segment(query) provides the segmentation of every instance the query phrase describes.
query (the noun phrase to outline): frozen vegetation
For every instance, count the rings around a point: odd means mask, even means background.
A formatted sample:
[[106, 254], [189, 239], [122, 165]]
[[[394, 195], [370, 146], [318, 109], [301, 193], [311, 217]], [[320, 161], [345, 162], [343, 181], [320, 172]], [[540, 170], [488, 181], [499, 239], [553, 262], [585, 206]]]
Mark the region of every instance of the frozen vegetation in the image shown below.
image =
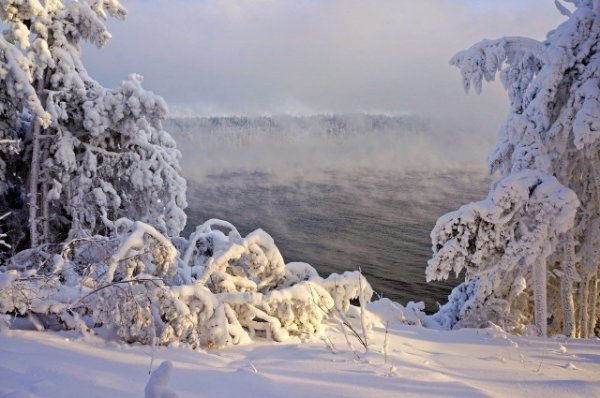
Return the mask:
[[212, 219], [199, 226], [188, 239], [178, 237], [185, 224], [185, 180], [180, 176], [179, 153], [171, 136], [161, 128], [167, 106], [161, 98], [141, 88], [142, 77], [133, 74], [116, 89], [105, 89], [88, 75], [80, 59], [80, 42], [84, 40], [101, 47], [110, 37], [104, 22], [108, 16], [123, 18], [126, 13], [118, 1], [70, 1], [26, 2], [2, 1], [1, 16], [9, 24], [4, 38], [0, 38], [3, 51], [2, 132], [7, 155], [2, 164], [2, 201], [6, 208], [4, 246], [0, 293], [0, 313], [31, 317], [39, 328], [80, 329], [108, 328], [124, 342], [165, 345], [182, 343], [192, 347], [218, 347], [246, 342], [257, 336], [284, 342], [290, 335], [314, 334], [322, 329], [324, 320], [332, 316], [345, 323], [352, 298], [367, 304], [373, 293], [367, 281], [357, 271], [321, 278], [309, 264], [297, 263], [285, 264], [272, 238], [260, 229], [243, 238], [231, 223]]
[[454, 290], [448, 302], [435, 317], [447, 326], [480, 326], [489, 321], [498, 323], [510, 331], [521, 332], [533, 326], [538, 335], [561, 334], [572, 337], [588, 337], [594, 335], [598, 317], [598, 268], [600, 212], [600, 52], [600, 0], [572, 0], [573, 11], [556, 1], [557, 7], [567, 20], [540, 42], [528, 38], [508, 37], [497, 40], [485, 40], [456, 55], [450, 62], [461, 70], [465, 90], [481, 91], [483, 81], [493, 80], [498, 73], [511, 101], [509, 115], [500, 130], [502, 136], [488, 158], [490, 172], [497, 172], [501, 176], [493, 185], [487, 200], [471, 204], [441, 218], [432, 233], [434, 255], [428, 264], [427, 275], [428, 280], [446, 278], [451, 270], [457, 273], [466, 268], [466, 282]]
[[[105, 396], [110, 394], [165, 397], [192, 396], [205, 388], [211, 396], [239, 395], [250, 385], [257, 385], [257, 395], [337, 396], [396, 395], [504, 396], [521, 392], [598, 395], [599, 348], [596, 341], [570, 339], [593, 336], [598, 318], [598, 274], [600, 167], [598, 152], [600, 101], [600, 0], [572, 0], [570, 8], [556, 2], [567, 20], [542, 42], [514, 37], [480, 43], [451, 60], [462, 71], [465, 88], [480, 91], [482, 82], [499, 74], [511, 100], [511, 110], [502, 128], [502, 138], [489, 157], [490, 171], [500, 174], [486, 199], [441, 217], [432, 233], [434, 253], [425, 273], [428, 279], [442, 279], [464, 270], [466, 278], [435, 315], [425, 315], [422, 303], [409, 302], [405, 307], [385, 299], [371, 303], [373, 291], [359, 269], [322, 278], [311, 265], [299, 261], [286, 264], [271, 235], [259, 229], [243, 237], [232, 223], [214, 218], [200, 225], [187, 238], [180, 236], [186, 222], [186, 183], [180, 173], [180, 153], [162, 125], [167, 109], [163, 99], [143, 89], [141, 76], [132, 75], [114, 89], [106, 89], [88, 75], [80, 59], [82, 41], [101, 47], [111, 38], [105, 24], [108, 17], [124, 19], [126, 12], [117, 0], [41, 1], [0, 0], [0, 16], [7, 27], [0, 41], [0, 188], [2, 261], [0, 265], [0, 381], [0, 394], [10, 396], [47, 396], [82, 395], [85, 383], [95, 387], [85, 395]], [[270, 341], [307, 342], [306, 346], [266, 344]], [[82, 376], [81, 365], [101, 371]], [[487, 328], [483, 330], [442, 331], [466, 327]], [[321, 120], [332, 127], [335, 135], [336, 120]], [[155, 356], [168, 360], [154, 365]]]

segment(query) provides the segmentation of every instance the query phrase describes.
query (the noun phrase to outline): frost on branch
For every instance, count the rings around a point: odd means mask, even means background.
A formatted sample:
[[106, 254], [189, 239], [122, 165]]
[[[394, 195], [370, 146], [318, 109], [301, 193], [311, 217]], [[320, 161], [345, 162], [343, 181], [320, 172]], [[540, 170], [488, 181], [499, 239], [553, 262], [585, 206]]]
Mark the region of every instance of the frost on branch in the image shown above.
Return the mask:
[[[189, 240], [178, 239], [178, 248], [151, 225], [120, 220], [121, 235], [117, 240], [101, 237], [80, 239], [67, 244], [61, 256], [50, 258], [48, 266], [38, 271], [30, 268], [22, 260], [3, 273], [3, 284], [0, 288], [0, 312], [23, 315], [34, 313], [42, 320], [68, 328], [85, 328], [78, 320], [87, 319], [88, 327], [111, 328], [123, 341], [147, 344], [184, 344], [194, 347], [216, 347], [247, 342], [257, 336], [282, 342], [291, 336], [313, 335], [322, 329], [326, 320], [333, 314], [358, 314], [351, 310], [351, 300], [358, 298], [369, 301], [373, 293], [369, 284], [359, 272], [347, 272], [341, 275], [334, 274], [323, 280], [310, 265], [303, 263], [284, 264], [282, 257], [272, 238], [265, 231], [257, 230], [243, 238], [231, 224], [214, 219], [198, 227]], [[215, 227], [230, 229], [228, 236]]]
[[[531, 319], [534, 311], [536, 324], [544, 335], [546, 330], [546, 277], [547, 259], [552, 254], [561, 234], [572, 228], [576, 211], [579, 204], [574, 192], [563, 186], [554, 178], [537, 172], [527, 170], [512, 175], [497, 182], [486, 200], [464, 206], [459, 210], [440, 218], [432, 233], [434, 255], [427, 266], [427, 280], [446, 279], [452, 270], [457, 276], [461, 271], [466, 270], [466, 283], [453, 291], [448, 305], [444, 306], [436, 316], [442, 324], [452, 327], [458, 321], [461, 326], [481, 326], [486, 320], [513, 327], [525, 320]], [[533, 286], [535, 306], [530, 306], [528, 300], [520, 300], [525, 286]]]
[[160, 121], [166, 113], [166, 106], [161, 98], [142, 90], [140, 76], [132, 75], [115, 90], [99, 89], [93, 96], [82, 103], [83, 118], [81, 127], [87, 134], [80, 136], [65, 132], [59, 140], [53, 157], [46, 162], [53, 174], [53, 179], [59, 184], [56, 193], [57, 199], [62, 198], [70, 191], [70, 202], [56, 202], [60, 211], [71, 215], [73, 222], [72, 231], [81, 230], [95, 232], [114, 229], [116, 220], [122, 217], [132, 218], [151, 224], [172, 236], [176, 235], [184, 228], [186, 217], [183, 209], [186, 205], [185, 193], [186, 183], [179, 173], [180, 153], [176, 150], [174, 140], [161, 128]]
[[524, 97], [525, 91], [535, 76], [543, 66], [545, 55], [543, 51], [543, 44], [532, 39], [513, 37], [515, 38], [504, 38], [497, 40], [485, 40], [469, 49], [454, 56], [449, 63], [460, 68], [463, 79], [463, 88], [468, 92], [472, 86], [477, 94], [481, 93], [483, 80], [487, 82], [493, 81], [497, 73], [500, 73], [501, 80], [508, 92], [513, 106], [522, 108], [524, 104], [520, 102]]
[[[598, 319], [598, 283], [600, 235], [600, 64], [600, 0], [573, 0], [571, 6], [555, 2], [567, 20], [549, 34], [543, 42], [517, 37], [483, 41], [455, 56], [450, 62], [461, 70], [465, 89], [474, 86], [479, 93], [483, 81], [493, 80], [498, 73], [511, 101], [510, 113], [500, 129], [501, 138], [488, 157], [490, 172], [499, 172], [502, 179], [494, 185], [487, 201], [472, 204], [441, 218], [433, 233], [434, 255], [428, 266], [428, 279], [445, 278], [450, 270], [466, 269], [466, 281], [454, 290], [448, 304], [435, 316], [447, 326], [480, 324], [488, 320], [521, 328], [531, 323], [534, 312], [537, 332], [543, 334], [549, 331], [575, 337], [587, 337], [592, 335]], [[516, 190], [506, 191], [510, 184], [526, 175], [535, 176], [542, 181], [540, 186], [530, 186], [531, 196], [516, 195]], [[509, 199], [510, 210], [495, 198], [501, 193]], [[540, 196], [539, 190], [542, 186], [556, 186]], [[564, 187], [562, 191], [552, 182], [552, 178]], [[575, 194], [580, 205], [571, 199]]]

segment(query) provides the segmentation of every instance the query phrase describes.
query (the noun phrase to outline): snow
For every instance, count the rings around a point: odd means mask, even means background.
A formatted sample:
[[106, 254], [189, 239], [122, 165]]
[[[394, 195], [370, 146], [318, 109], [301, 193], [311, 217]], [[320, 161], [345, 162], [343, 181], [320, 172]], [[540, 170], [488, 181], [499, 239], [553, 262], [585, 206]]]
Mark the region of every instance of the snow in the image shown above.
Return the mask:
[[[427, 269], [427, 279], [441, 279], [466, 269], [466, 278], [436, 315], [425, 316], [422, 303], [397, 304], [385, 299], [370, 304], [373, 291], [359, 270], [321, 278], [309, 263], [286, 263], [273, 238], [260, 228], [243, 237], [231, 223], [214, 219], [201, 224], [188, 239], [178, 236], [185, 224], [185, 189], [174, 139], [161, 127], [168, 108], [163, 99], [142, 88], [142, 76], [132, 74], [115, 89], [106, 89], [88, 75], [81, 61], [81, 41], [103, 47], [111, 37], [104, 22], [109, 15], [121, 20], [126, 12], [117, 0], [49, 1], [0, 0], [0, 18], [9, 26], [0, 40], [0, 133], [0, 142], [10, 143], [5, 152], [23, 140], [29, 160], [9, 165], [0, 158], [0, 184], [29, 181], [29, 189], [23, 187], [22, 212], [28, 211], [30, 250], [19, 250], [0, 270], [0, 397], [137, 396], [155, 397], [240, 396], [332, 397], [441, 396], [470, 397], [600, 396], [600, 340], [588, 338], [597, 326], [600, 174], [600, 122], [600, 58], [597, 47], [600, 36], [600, 0], [572, 0], [574, 12], [557, 2], [558, 9], [569, 19], [541, 41], [515, 37], [484, 41], [456, 55], [451, 62], [462, 70], [464, 88], [481, 92], [483, 82], [500, 75], [512, 106], [498, 145], [490, 157], [490, 170], [501, 172], [486, 200], [470, 204], [441, 218], [432, 233], [434, 255]], [[26, 163], [31, 174], [9, 173]], [[0, 245], [8, 246], [5, 233], [0, 232]], [[522, 333], [521, 337], [510, 336], [505, 330]], [[534, 333], [552, 338], [525, 337]], [[451, 332], [439, 329], [465, 327]]]
[[167, 387], [171, 377], [173, 366], [170, 361], [164, 361], [152, 374], [145, 388], [145, 398], [178, 398], [178, 395]]
[[[214, 350], [198, 350], [130, 345], [121, 345], [90, 335], [82, 337], [70, 332], [45, 332], [10, 330], [0, 333], [0, 397], [141, 397], [146, 390], [146, 396], [217, 397], [261, 396], [266, 397], [428, 397], [433, 396], [456, 397], [587, 397], [600, 396], [600, 341], [596, 339], [547, 339], [509, 336], [498, 328], [443, 331], [401, 324], [398, 309], [383, 300], [371, 304], [366, 314], [374, 324], [370, 339], [371, 348], [369, 354], [357, 349], [360, 360], [348, 350], [338, 326], [332, 323], [321, 336], [304, 341], [296, 339], [276, 344], [264, 341]], [[385, 323], [389, 324], [387, 335], [387, 357], [384, 353]], [[153, 385], [155, 395], [149, 395], [147, 385]], [[150, 384], [149, 368], [152, 363], [153, 380]], [[169, 376], [169, 361], [172, 366]]]

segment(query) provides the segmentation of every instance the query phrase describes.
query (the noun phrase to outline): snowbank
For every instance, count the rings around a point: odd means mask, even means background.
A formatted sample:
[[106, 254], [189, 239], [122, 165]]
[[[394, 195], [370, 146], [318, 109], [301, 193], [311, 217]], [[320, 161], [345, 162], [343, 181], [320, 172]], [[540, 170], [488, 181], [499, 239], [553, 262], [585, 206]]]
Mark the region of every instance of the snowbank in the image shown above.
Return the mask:
[[[341, 332], [334, 323], [322, 335], [298, 345], [298, 340], [277, 344], [262, 342], [207, 351], [176, 348], [118, 345], [90, 336], [78, 338], [71, 332], [6, 331], [0, 334], [0, 397], [141, 397], [150, 379], [149, 368], [152, 360], [154, 372], [164, 360], [172, 363], [171, 375], [165, 390], [180, 397], [238, 397], [242, 395], [270, 397], [429, 397], [433, 396], [456, 397], [584, 397], [600, 396], [600, 342], [596, 340], [547, 339], [514, 337], [495, 329], [443, 331], [401, 324], [398, 306], [388, 301], [379, 301], [372, 304], [368, 316], [373, 325], [370, 337], [371, 350], [367, 355], [358, 349], [359, 359], [348, 350]], [[382, 351], [387, 338], [387, 355]]]

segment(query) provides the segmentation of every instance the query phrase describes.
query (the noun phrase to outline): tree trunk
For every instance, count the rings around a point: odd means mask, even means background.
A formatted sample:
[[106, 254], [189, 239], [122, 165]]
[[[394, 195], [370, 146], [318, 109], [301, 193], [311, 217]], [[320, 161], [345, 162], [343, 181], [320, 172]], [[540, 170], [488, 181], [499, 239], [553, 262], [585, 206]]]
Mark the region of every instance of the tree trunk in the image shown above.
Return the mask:
[[580, 304], [581, 310], [581, 337], [586, 338], [590, 337], [589, 336], [589, 287], [591, 276], [587, 275], [584, 280], [581, 284], [581, 294], [580, 296], [581, 300]]
[[[42, 205], [42, 212], [41, 216], [42, 224], [42, 237], [40, 243], [45, 244], [50, 242], [49, 232], [50, 216], [50, 205], [48, 197], [50, 186], [49, 181], [51, 181], [50, 174], [45, 168], [41, 176], [42, 193], [40, 202]], [[49, 158], [50, 152], [50, 146], [51, 144], [49, 139], [44, 139], [42, 147], [42, 152], [41, 159], [45, 160]]]
[[42, 235], [42, 239], [41, 243], [43, 244], [49, 242], [49, 212], [48, 187], [48, 183], [44, 181], [43, 185], [42, 200], [42, 218], [43, 222]]
[[539, 336], [547, 336], [547, 296], [546, 273], [546, 261], [538, 261], [533, 266], [532, 275], [533, 273], [533, 281], [534, 305], [535, 323]]
[[573, 282], [575, 263], [573, 231], [571, 231], [566, 236], [564, 248], [564, 255], [562, 265], [563, 275], [561, 281], [561, 290], [563, 313], [563, 335], [570, 337], [575, 337], [575, 310], [573, 296]]
[[34, 123], [32, 134], [32, 154], [30, 175], [29, 184], [28, 204], [29, 210], [30, 247], [33, 248], [38, 245], [38, 230], [37, 221], [38, 199], [39, 170], [40, 168], [40, 146], [39, 139], [41, 128], [41, 124], [37, 119]]
[[[42, 126], [40, 120], [36, 116], [32, 131], [32, 151], [31, 166], [29, 180], [29, 188], [28, 199], [29, 213], [30, 245], [31, 249], [39, 245], [38, 229], [38, 194], [40, 163], [40, 137], [42, 130]], [[41, 97], [43, 89], [44, 89], [45, 73], [44, 76], [37, 81], [37, 95]]]
[[592, 294], [590, 307], [591, 314], [590, 319], [590, 323], [589, 327], [588, 336], [594, 336], [595, 332], [595, 328], [597, 321], [597, 310], [598, 288], [598, 272], [596, 271], [594, 276], [592, 280], [593, 280], [592, 285]]

